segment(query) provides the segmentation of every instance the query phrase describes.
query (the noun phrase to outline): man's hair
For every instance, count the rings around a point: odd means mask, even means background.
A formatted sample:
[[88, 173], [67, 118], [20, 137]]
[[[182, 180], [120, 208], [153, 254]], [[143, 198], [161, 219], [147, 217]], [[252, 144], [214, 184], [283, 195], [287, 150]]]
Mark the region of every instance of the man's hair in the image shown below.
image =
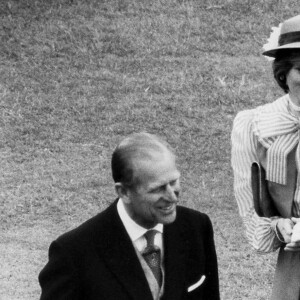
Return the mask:
[[112, 155], [111, 165], [112, 173], [113, 178], [115, 182], [119, 182], [128, 187], [132, 187], [138, 183], [135, 174], [135, 162], [138, 160], [142, 160], [146, 161], [151, 159], [153, 157], [153, 153], [158, 153], [160, 154], [167, 151], [175, 157], [174, 151], [168, 143], [159, 137], [148, 133], [143, 132], [141, 133], [132, 134], [120, 142], [120, 143], [115, 149]]
[[273, 71], [274, 77], [278, 84], [284, 91], [285, 93], [289, 93], [289, 88], [287, 84], [287, 76], [289, 72], [297, 62], [298, 65], [300, 61], [300, 50], [292, 49], [294, 50], [288, 49], [290, 50], [285, 50], [279, 51], [274, 61], [273, 62]]

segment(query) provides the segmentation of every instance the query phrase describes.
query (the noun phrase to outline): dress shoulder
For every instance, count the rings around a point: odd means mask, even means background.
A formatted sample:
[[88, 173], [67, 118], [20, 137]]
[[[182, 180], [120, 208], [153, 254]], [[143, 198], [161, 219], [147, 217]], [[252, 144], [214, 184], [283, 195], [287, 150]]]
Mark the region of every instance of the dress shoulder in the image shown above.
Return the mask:
[[287, 110], [289, 98], [288, 95], [286, 95], [281, 97], [274, 101], [275, 102], [265, 104], [252, 109], [245, 110], [238, 112], [233, 122], [233, 132], [238, 132], [242, 130], [243, 131], [247, 128], [249, 129], [252, 125], [252, 123], [255, 117], [261, 113], [269, 113], [281, 111], [285, 111]]
[[271, 112], [287, 111], [289, 100], [289, 95], [287, 94], [285, 95], [270, 103], [260, 106], [256, 108], [258, 111], [262, 111], [266, 113]]
[[249, 109], [251, 110], [246, 110], [238, 112], [233, 122], [232, 134], [232, 138], [234, 141], [237, 137], [239, 139], [244, 136], [245, 136], [246, 139], [251, 131], [252, 125], [252, 123], [255, 116], [256, 110], [257, 109]]

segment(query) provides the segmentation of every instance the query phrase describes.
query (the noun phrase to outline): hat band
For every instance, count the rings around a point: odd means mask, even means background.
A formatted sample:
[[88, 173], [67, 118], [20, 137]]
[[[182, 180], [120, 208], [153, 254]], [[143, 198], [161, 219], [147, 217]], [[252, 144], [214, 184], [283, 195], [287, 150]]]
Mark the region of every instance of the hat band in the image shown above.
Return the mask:
[[280, 35], [279, 42], [278, 40], [279, 46], [281, 46], [292, 43], [299, 42], [300, 42], [300, 31], [294, 31], [296, 32], [291, 32]]

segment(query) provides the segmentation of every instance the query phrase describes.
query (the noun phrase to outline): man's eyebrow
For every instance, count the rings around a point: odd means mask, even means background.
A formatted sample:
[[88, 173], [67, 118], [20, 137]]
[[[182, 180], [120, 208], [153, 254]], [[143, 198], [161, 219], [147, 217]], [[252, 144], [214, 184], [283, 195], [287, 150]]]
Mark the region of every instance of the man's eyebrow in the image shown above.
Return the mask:
[[180, 172], [178, 171], [176, 178], [174, 178], [168, 181], [165, 181], [159, 182], [155, 184], [151, 185], [150, 183], [149, 187], [149, 190], [153, 190], [154, 189], [159, 188], [168, 184], [168, 183], [176, 181], [180, 179]]
[[149, 189], [152, 190], [163, 186], [167, 184], [169, 182], [158, 182], [154, 184], [150, 184], [149, 187]]

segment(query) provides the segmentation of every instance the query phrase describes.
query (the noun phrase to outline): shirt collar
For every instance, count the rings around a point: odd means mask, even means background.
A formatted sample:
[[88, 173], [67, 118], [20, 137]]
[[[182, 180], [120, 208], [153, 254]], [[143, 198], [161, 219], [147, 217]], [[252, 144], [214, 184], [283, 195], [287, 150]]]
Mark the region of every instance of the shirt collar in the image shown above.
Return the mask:
[[[133, 242], [135, 241], [145, 234], [149, 229], [147, 229], [141, 226], [134, 221], [128, 214], [126, 210], [122, 199], [120, 197], [119, 200], [117, 204], [117, 210], [123, 224], [130, 238]], [[162, 233], [163, 233], [163, 224], [159, 223], [154, 227], [150, 229], [154, 229]]]

